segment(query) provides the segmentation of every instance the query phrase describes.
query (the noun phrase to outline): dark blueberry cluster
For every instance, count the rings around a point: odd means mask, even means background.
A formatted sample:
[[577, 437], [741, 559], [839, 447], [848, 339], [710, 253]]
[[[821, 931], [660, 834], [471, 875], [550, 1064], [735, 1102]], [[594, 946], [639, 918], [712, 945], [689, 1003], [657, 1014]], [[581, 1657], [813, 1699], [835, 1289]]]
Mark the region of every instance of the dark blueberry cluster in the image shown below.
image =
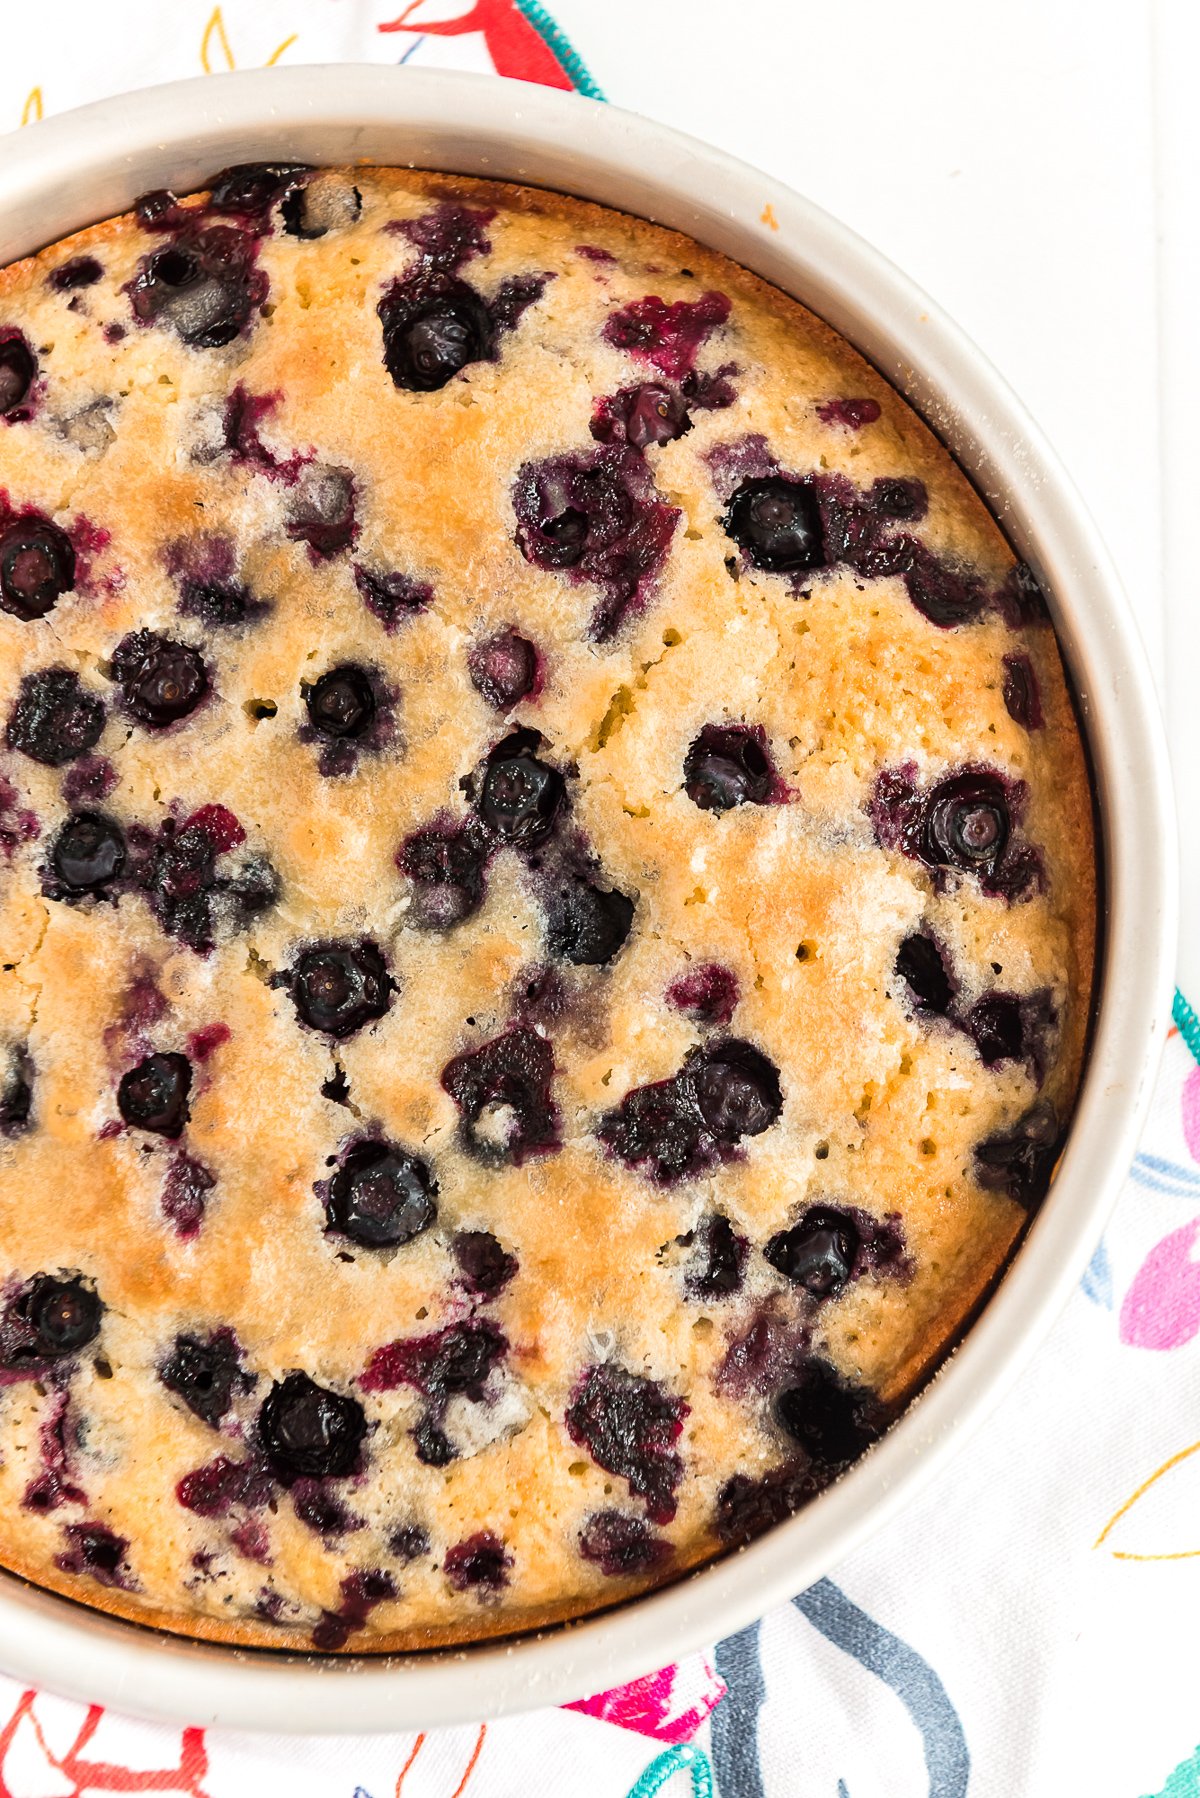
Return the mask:
[[573, 580], [590, 581], [602, 591], [591, 620], [591, 633], [598, 642], [610, 638], [661, 568], [680, 514], [660, 498], [643, 456], [624, 442], [598, 446], [594, 451], [560, 455], [520, 466], [513, 491], [517, 543], [526, 560], [541, 569], [567, 572]]
[[162, 929], [200, 954], [207, 954], [214, 944], [219, 923], [232, 930], [244, 929], [254, 918], [277, 901], [280, 889], [277, 873], [264, 857], [252, 856], [233, 864], [224, 859], [245, 842], [245, 833], [237, 819], [222, 805], [206, 805], [181, 822], [169, 817], [155, 834], [136, 826], [127, 832], [131, 880], [145, 893]]
[[761, 1134], [777, 1121], [783, 1105], [778, 1069], [760, 1049], [742, 1039], [726, 1038], [690, 1052], [679, 1072], [668, 1080], [633, 1089], [599, 1123], [595, 1133], [611, 1154], [661, 1185], [698, 1174], [728, 1158], [745, 1137]]
[[656, 1381], [607, 1362], [589, 1367], [580, 1377], [564, 1416], [571, 1439], [585, 1448], [600, 1467], [626, 1481], [632, 1493], [644, 1500], [651, 1521], [661, 1524], [671, 1521], [677, 1508], [676, 1492], [683, 1475], [683, 1462], [675, 1447], [690, 1407]]
[[918, 786], [915, 770], [905, 768], [886, 770], [879, 775], [867, 809], [880, 844], [926, 864], [940, 889], [951, 871], [975, 878], [984, 892], [1014, 903], [1040, 888], [1045, 878], [1038, 849], [1019, 841], [1018, 829], [1027, 794], [1024, 783], [1007, 778], [994, 769], [981, 765], [967, 767], [923, 790]]

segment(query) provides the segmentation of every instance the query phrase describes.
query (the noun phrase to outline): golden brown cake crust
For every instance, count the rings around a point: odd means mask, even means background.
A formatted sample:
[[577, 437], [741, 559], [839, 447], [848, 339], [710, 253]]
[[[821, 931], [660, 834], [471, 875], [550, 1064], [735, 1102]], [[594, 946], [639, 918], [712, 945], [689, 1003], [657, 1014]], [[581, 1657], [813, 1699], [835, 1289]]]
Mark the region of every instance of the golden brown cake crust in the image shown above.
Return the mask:
[[[938, 441], [850, 346], [788, 298], [686, 238], [560, 195], [433, 175], [365, 169], [279, 176], [102, 223], [0, 274], [0, 1565], [121, 1617], [228, 1644], [364, 1652], [462, 1643], [589, 1613], [689, 1569], [801, 1502], [866, 1445], [935, 1364], [1000, 1270], [1046, 1185], [1082, 1072], [1096, 927], [1092, 800], [1054, 633], [997, 527]], [[151, 1056], [185, 1058], [190, 1084], [176, 1134], [131, 1121], [128, 1080]], [[336, 947], [323, 995], [353, 952], [361, 1011], [339, 1035], [302, 1016], [302, 957]], [[70, 879], [102, 830], [124, 859], [91, 887]], [[323, 700], [322, 674], [354, 671]]]

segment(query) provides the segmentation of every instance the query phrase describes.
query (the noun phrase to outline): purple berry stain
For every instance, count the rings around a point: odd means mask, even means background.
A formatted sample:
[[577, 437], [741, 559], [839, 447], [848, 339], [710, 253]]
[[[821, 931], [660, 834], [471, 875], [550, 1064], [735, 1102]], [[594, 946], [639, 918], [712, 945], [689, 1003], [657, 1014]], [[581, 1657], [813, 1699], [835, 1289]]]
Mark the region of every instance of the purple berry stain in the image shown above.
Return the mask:
[[661, 500], [643, 456], [625, 443], [613, 443], [591, 451], [562, 455], [521, 465], [512, 491], [517, 543], [526, 560], [542, 570], [564, 572], [572, 582], [586, 581], [601, 590], [589, 627], [594, 640], [605, 641], [617, 631], [628, 612], [643, 604], [649, 587], [661, 568], [679, 519], [679, 510]]
[[669, 304], [653, 294], [633, 302], [607, 319], [602, 335], [607, 343], [653, 366], [669, 379], [678, 380], [692, 370], [699, 350], [714, 330], [727, 323], [732, 307], [727, 295], [711, 290], [695, 301], [682, 300]]

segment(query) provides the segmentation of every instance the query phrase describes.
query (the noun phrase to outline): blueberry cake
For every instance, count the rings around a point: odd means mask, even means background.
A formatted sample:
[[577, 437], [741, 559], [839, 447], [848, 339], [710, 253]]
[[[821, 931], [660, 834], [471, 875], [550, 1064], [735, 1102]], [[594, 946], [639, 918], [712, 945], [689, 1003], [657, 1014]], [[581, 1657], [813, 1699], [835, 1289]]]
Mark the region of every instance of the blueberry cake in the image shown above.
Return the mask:
[[672, 1578], [792, 1514], [867, 1449], [970, 1319], [1048, 1187], [1082, 1071], [1096, 930], [1092, 804], [1081, 740], [1043, 595], [940, 444], [850, 346], [782, 294], [685, 238], [555, 194], [401, 171], [255, 165], [225, 171], [194, 197], [163, 192], [0, 275], [0, 1563], [38, 1584], [125, 1617], [228, 1643], [357, 1651], [465, 1641], [580, 1615]]

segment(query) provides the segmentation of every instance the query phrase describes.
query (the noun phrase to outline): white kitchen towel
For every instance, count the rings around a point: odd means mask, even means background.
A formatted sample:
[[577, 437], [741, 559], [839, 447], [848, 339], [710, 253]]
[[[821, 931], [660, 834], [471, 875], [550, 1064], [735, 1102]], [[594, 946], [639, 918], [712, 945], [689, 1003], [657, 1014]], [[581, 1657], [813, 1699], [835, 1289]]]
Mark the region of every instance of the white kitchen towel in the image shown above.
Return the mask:
[[[0, 1681], [0, 1798], [153, 1791], [217, 1798], [283, 1793], [290, 1798], [558, 1798], [684, 1798], [999, 1798], [1086, 1793], [1092, 1798], [1200, 1798], [1200, 1698], [1194, 1688], [1191, 1621], [1200, 1595], [1200, 1147], [1200, 1026], [1181, 1000], [1146, 1141], [1082, 1290], [1006, 1404], [923, 1497], [845, 1566], [756, 1627], [615, 1693], [582, 1697], [576, 1708], [449, 1731], [319, 1742], [157, 1728]], [[1154, 50], [1150, 5], [1017, 0], [1002, 8], [887, 0], [752, 0], [737, 9], [711, 0], [327, 0], [62, 0], [39, 9], [6, 0], [0, 62], [0, 131], [139, 84], [271, 62], [362, 60], [462, 67], [582, 90], [674, 123], [772, 170], [853, 224], [938, 297], [995, 359], [1057, 443], [1109, 538], [1154, 658], [1161, 667], [1164, 631], [1155, 223]], [[1169, 39], [1158, 19], [1159, 86]], [[20, 155], [21, 137], [0, 140], [0, 155]]]

